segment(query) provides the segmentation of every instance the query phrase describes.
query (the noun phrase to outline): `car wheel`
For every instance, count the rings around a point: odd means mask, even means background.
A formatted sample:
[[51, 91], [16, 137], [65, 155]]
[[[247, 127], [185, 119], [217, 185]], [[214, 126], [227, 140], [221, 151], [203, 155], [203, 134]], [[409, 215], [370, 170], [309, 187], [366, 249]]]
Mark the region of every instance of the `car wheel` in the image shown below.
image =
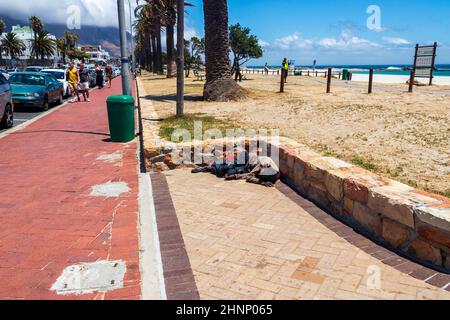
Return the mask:
[[8, 129], [12, 127], [13, 127], [14, 122], [13, 109], [11, 105], [7, 105], [1, 122], [1, 126], [4, 128]]
[[59, 99], [57, 103], [57, 105], [59, 105], [63, 104], [64, 96], [63, 98], [63, 94], [61, 91]]
[[49, 99], [47, 95], [44, 99], [44, 102], [41, 108], [42, 111], [46, 111], [49, 110]]

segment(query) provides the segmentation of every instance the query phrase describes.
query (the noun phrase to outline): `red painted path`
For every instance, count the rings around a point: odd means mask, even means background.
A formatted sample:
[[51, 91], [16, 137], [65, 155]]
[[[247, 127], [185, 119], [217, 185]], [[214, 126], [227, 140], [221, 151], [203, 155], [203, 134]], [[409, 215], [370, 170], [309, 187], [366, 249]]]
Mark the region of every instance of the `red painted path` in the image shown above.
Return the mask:
[[[0, 299], [139, 299], [141, 294], [139, 265], [138, 226], [138, 187], [136, 143], [118, 144], [105, 141], [109, 136], [105, 98], [121, 91], [121, 80], [117, 78], [111, 89], [106, 88], [91, 92], [91, 102], [68, 104], [27, 127], [0, 140], [0, 181], [1, 185], [0, 200]], [[80, 263], [100, 261], [101, 260], [125, 260], [127, 267], [124, 288], [107, 293], [60, 296], [49, 289], [66, 267]], [[117, 198], [91, 197], [91, 187], [109, 182], [126, 182], [131, 191]], [[113, 161], [97, 160], [100, 156], [112, 154], [120, 155]]]

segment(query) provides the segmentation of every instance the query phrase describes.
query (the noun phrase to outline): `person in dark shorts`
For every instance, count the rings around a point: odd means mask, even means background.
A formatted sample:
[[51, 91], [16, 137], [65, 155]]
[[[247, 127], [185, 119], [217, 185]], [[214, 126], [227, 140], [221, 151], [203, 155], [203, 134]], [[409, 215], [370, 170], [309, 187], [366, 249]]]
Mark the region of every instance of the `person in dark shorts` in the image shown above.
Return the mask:
[[99, 65], [98, 64], [95, 66], [95, 70], [96, 84], [99, 89], [102, 89], [104, 85], [104, 79], [103, 72]]
[[90, 74], [88, 69], [86, 69], [84, 63], [81, 63], [80, 66], [79, 70], [80, 84], [81, 84], [83, 89], [81, 92], [83, 96], [85, 102], [90, 102], [89, 86], [90, 80]]

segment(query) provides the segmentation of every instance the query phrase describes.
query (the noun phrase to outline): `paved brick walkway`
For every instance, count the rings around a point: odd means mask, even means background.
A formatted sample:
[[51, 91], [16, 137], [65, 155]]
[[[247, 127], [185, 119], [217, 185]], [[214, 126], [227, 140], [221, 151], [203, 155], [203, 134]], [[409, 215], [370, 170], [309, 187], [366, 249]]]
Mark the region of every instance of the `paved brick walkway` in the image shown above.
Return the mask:
[[403, 259], [359, 235], [296, 194], [281, 183], [277, 189], [270, 189], [241, 182], [225, 182], [207, 174], [193, 175], [187, 170], [178, 170], [165, 173], [200, 296], [205, 299], [450, 299], [449, 277]]
[[[41, 119], [22, 130], [0, 139], [0, 170], [2, 191], [0, 195], [0, 299], [139, 299], [140, 293], [139, 251], [137, 226], [138, 210], [138, 191], [136, 143], [122, 145], [108, 142], [108, 128], [105, 102], [107, 96], [121, 91], [121, 80], [116, 80], [112, 89], [95, 90], [91, 93], [91, 103], [70, 104]], [[64, 269], [74, 264], [95, 262], [102, 260], [124, 260], [127, 269], [124, 280], [124, 288], [106, 293], [94, 293], [77, 296], [73, 295], [58, 295], [50, 289]], [[111, 181], [126, 183], [130, 191], [114, 198], [98, 197], [91, 196], [93, 186], [105, 184]]]

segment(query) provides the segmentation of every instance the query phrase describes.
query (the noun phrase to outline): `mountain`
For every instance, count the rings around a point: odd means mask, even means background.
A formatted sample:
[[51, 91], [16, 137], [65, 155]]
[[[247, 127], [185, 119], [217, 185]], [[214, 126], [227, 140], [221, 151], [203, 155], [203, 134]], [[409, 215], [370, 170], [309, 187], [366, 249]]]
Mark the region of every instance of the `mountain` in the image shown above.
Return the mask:
[[[100, 45], [110, 52], [112, 57], [120, 57], [120, 41], [118, 28], [112, 27], [107, 27], [85, 26], [78, 30], [71, 30], [71, 32], [77, 33], [80, 38], [78, 42], [79, 45]], [[44, 20], [45, 29], [57, 37], [61, 37], [68, 28], [63, 24], [47, 24]], [[12, 25], [20, 25], [22, 26], [30, 24], [25, 20], [20, 20], [10, 17], [0, 17], [0, 18], [4, 20], [7, 25], [6, 32], [10, 31]], [[129, 41], [132, 36], [128, 33]]]

